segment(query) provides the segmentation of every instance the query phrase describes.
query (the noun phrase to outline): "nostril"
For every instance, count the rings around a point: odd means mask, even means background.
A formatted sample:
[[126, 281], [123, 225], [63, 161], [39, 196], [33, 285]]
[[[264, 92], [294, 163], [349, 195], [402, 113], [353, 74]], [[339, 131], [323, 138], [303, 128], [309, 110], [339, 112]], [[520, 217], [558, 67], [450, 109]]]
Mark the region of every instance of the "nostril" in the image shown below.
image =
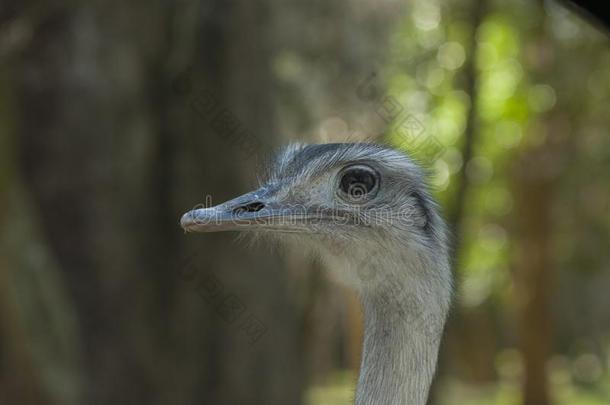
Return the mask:
[[257, 212], [263, 209], [266, 206], [261, 202], [254, 202], [244, 205], [238, 207], [233, 210], [233, 213], [238, 214], [244, 213], [247, 212]]

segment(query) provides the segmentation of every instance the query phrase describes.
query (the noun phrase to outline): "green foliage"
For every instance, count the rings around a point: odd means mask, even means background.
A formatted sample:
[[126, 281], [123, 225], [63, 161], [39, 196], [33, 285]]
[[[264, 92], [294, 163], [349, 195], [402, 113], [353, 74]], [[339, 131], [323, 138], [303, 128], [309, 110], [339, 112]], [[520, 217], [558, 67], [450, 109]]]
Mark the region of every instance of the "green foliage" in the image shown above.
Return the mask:
[[[458, 304], [471, 309], [491, 304], [496, 317], [501, 317], [514, 311], [513, 286], [515, 201], [518, 197], [513, 186], [516, 163], [525, 151], [542, 144], [563, 144], [563, 148], [548, 165], [554, 186], [551, 238], [551, 265], [557, 288], [551, 296], [553, 311], [557, 314], [559, 351], [569, 356], [592, 355], [603, 365], [607, 356], [610, 331], [592, 312], [605, 319], [610, 315], [600, 297], [605, 295], [602, 285], [607, 283], [610, 259], [610, 138], [607, 134], [610, 123], [610, 46], [607, 38], [582, 19], [556, 4], [518, 1], [503, 2], [483, 1], [486, 11], [479, 25], [473, 30], [472, 12], [463, 3], [414, 0], [414, 11], [404, 19], [392, 40], [392, 57], [384, 70], [390, 93], [400, 101], [407, 111], [421, 121], [424, 130], [406, 142], [398, 124], [391, 126], [386, 134], [389, 141], [409, 152], [429, 167], [433, 187], [446, 212], [453, 212], [460, 176], [465, 176], [468, 185], [456, 272], [459, 277]], [[501, 381], [488, 390], [449, 384], [449, 403], [472, 404], [513, 404], [519, 401], [518, 383]], [[560, 404], [607, 404], [608, 386], [599, 387], [603, 378], [598, 376], [590, 385], [603, 393], [581, 387], [570, 381], [553, 384], [553, 395]], [[474, 138], [472, 160], [464, 162], [465, 131], [470, 129]], [[418, 142], [432, 138], [442, 145], [440, 155], [417, 147]], [[514, 335], [506, 325], [498, 345], [515, 346]], [[584, 349], [572, 343], [577, 335], [593, 343]], [[469, 80], [474, 80], [474, 90], [468, 87]]]
[[[484, 385], [467, 384], [456, 379], [444, 379], [441, 383], [441, 388], [438, 400], [438, 405], [514, 405], [519, 403], [520, 393], [519, 380], [508, 376], [496, 383]], [[576, 384], [561, 370], [553, 369], [552, 374], [552, 392], [556, 405], [606, 405], [610, 387], [610, 383], [601, 384], [593, 388], [585, 388]], [[344, 405], [353, 402], [355, 376], [346, 370], [331, 375], [326, 383], [312, 387], [305, 393], [305, 405]], [[607, 375], [603, 381], [610, 381]]]

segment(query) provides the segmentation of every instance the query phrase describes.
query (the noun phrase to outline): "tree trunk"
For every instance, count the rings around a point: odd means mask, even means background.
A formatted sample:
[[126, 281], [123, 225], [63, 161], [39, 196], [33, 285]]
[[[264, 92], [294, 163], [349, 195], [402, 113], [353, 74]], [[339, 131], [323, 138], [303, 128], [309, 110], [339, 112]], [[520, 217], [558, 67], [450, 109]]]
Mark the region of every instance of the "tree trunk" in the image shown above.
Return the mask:
[[549, 246], [551, 237], [550, 216], [553, 186], [546, 167], [541, 167], [547, 160], [549, 153], [545, 147], [540, 147], [522, 154], [515, 178], [516, 183], [514, 195], [516, 196], [515, 213], [518, 238], [516, 253], [515, 274], [515, 299], [517, 306], [520, 336], [520, 347], [523, 355], [525, 372], [523, 386], [523, 405], [545, 405], [550, 403], [546, 369], [551, 347], [551, 314], [549, 301], [551, 288]]
[[20, 162], [29, 189], [40, 212], [44, 234], [62, 270], [70, 301], [75, 309], [83, 349], [84, 404], [246, 403], [297, 404], [301, 401], [302, 365], [298, 344], [299, 318], [280, 260], [265, 252], [235, 244], [232, 235], [184, 235], [178, 225], [181, 213], [204, 200], [204, 193], [210, 193], [217, 203], [253, 186], [254, 155], [276, 144], [270, 86], [272, 19], [267, 3], [211, 1], [204, 4], [155, 2], [140, 5], [122, 4], [111, 8], [102, 2], [50, 6], [38, 5], [33, 35], [23, 55], [18, 86], [20, 101]]

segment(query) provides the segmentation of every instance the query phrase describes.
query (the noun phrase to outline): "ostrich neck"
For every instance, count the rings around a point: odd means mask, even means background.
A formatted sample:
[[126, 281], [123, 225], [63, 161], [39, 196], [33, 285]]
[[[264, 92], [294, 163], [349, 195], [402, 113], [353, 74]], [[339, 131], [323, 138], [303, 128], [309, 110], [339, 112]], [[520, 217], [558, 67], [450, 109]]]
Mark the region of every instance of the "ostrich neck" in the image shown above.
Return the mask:
[[365, 327], [361, 368], [355, 401], [356, 405], [423, 405], [427, 402], [428, 393], [435, 371], [441, 335], [447, 311], [442, 304], [443, 298], [434, 296], [432, 286], [418, 285], [417, 280], [408, 280], [406, 283], [387, 281], [372, 292], [362, 293], [362, 299]]

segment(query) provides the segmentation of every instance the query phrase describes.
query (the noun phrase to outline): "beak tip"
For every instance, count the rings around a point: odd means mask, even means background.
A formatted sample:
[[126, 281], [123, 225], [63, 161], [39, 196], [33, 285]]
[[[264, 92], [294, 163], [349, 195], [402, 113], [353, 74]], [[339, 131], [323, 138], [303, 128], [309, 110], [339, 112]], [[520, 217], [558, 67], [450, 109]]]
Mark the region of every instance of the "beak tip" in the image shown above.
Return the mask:
[[190, 231], [189, 230], [189, 226], [193, 224], [194, 220], [194, 216], [192, 212], [193, 211], [186, 212], [188, 213], [183, 214], [180, 220], [180, 225], [182, 229], [186, 232]]
[[211, 230], [210, 225], [217, 214], [214, 209], [209, 209], [202, 208], [198, 209], [194, 209], [183, 214], [180, 220], [180, 225], [185, 232], [185, 233], [194, 232], [206, 232]]

